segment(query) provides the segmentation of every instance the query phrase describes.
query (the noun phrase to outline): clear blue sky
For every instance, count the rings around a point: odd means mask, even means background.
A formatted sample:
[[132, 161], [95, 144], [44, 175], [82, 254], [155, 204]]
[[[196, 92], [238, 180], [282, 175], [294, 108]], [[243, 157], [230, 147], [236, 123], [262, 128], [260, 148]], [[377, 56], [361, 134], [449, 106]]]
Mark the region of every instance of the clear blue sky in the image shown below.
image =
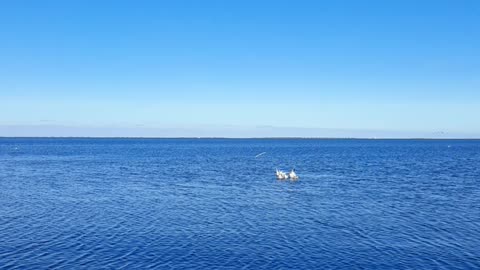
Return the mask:
[[196, 130], [206, 129], [276, 127], [321, 128], [351, 130], [373, 130], [408, 132], [480, 134], [480, 1], [408, 1], [403, 0], [381, 1], [180, 1], [35, 1], [8, 0], [0, 2], [0, 126], [32, 126], [32, 136], [37, 126], [107, 127], [138, 128], [187, 128], [186, 136], [196, 136]]

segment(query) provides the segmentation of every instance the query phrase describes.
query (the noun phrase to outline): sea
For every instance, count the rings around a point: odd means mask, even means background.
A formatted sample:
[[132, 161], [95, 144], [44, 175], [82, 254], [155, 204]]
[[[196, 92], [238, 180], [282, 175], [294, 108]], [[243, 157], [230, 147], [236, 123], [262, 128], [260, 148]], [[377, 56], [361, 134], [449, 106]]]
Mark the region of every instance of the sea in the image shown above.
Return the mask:
[[[99, 138], [0, 138], [0, 269], [480, 269], [480, 140], [256, 139], [189, 139]], [[276, 180], [275, 169], [290, 171], [293, 167], [299, 177], [298, 181]]]

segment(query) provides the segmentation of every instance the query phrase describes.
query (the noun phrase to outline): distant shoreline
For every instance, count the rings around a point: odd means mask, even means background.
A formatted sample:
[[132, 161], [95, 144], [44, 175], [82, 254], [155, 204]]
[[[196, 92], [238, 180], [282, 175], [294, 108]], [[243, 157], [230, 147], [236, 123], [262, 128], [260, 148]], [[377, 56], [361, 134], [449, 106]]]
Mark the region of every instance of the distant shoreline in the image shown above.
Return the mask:
[[378, 138], [336, 137], [122, 137], [114, 136], [116, 137], [86, 136], [82, 137], [72, 136], [48, 136], [50, 137], [42, 136], [0, 136], [0, 139], [168, 139], [172, 140], [179, 139], [194, 139], [205, 140], [209, 139], [236, 140], [480, 140], [480, 138], [413, 138]]

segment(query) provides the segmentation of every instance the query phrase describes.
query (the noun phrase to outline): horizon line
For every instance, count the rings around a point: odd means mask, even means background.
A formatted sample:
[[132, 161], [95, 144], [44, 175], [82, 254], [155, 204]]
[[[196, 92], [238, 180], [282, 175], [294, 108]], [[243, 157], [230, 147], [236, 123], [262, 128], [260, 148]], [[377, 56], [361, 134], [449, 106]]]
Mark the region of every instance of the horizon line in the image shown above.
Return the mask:
[[311, 139], [312, 140], [480, 140], [480, 137], [476, 138], [445, 138], [423, 137], [411, 137], [407, 138], [395, 137], [300, 137], [298, 136], [290, 137], [235, 137], [209, 136], [203, 137], [191, 136], [169, 137], [158, 137], [148, 136], [144, 137], [140, 136], [0, 136], [0, 139], [230, 139], [234, 140], [245, 139], [277, 139], [282, 140], [286, 139], [307, 140]]

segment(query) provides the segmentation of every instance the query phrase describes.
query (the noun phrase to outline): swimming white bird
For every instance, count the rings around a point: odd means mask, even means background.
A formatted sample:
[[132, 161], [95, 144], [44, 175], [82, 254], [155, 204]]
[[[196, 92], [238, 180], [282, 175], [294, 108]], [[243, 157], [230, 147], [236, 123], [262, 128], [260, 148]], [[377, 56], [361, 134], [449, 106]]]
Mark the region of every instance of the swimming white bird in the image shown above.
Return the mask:
[[288, 179], [288, 175], [284, 172], [280, 170], [276, 169], [276, 175], [277, 179], [281, 180]]
[[295, 180], [297, 180], [299, 178], [295, 172], [295, 168], [294, 170], [293, 168], [289, 174], [290, 179]]
[[280, 179], [283, 172], [279, 171], [281, 170], [276, 169], [276, 175], [277, 179]]

